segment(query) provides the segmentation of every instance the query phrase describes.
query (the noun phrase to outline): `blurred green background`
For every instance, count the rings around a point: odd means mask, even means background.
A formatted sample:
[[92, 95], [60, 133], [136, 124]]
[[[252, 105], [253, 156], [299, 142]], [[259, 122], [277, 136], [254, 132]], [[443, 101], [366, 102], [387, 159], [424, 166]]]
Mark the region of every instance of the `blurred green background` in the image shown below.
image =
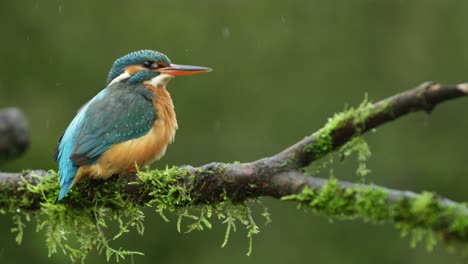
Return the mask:
[[[321, 127], [329, 116], [349, 105], [357, 105], [367, 93], [373, 101], [413, 87], [424, 81], [432, 80], [444, 83], [468, 82], [467, 62], [468, 58], [468, 1], [456, 0], [373, 1], [369, 0], [247, 1], [121, 1], [18, 0], [2, 2], [0, 6], [0, 107], [16, 106], [25, 111], [31, 127], [32, 146], [23, 158], [0, 167], [0, 171], [19, 171], [23, 169], [57, 169], [52, 158], [57, 139], [70, 121], [79, 107], [104, 87], [108, 70], [115, 59], [131, 51], [142, 49], [155, 49], [168, 55], [174, 63], [208, 66], [214, 69], [213, 73], [173, 80], [169, 85], [176, 107], [180, 128], [166, 155], [155, 167], [186, 164], [199, 165], [212, 161], [249, 161], [274, 154]], [[253, 255], [246, 258], [248, 243], [245, 230], [237, 230], [224, 250], [220, 248], [224, 234], [224, 226], [215, 223], [213, 230], [185, 235], [177, 233], [175, 222], [166, 223], [154, 212], [147, 210], [146, 231], [143, 237], [131, 233], [114, 245], [145, 252], [145, 256], [135, 256], [134, 263], [374, 263], [462, 263], [467, 260], [449, 252], [440, 244], [429, 254], [422, 244], [412, 250], [408, 239], [400, 238], [399, 232], [389, 225], [372, 225], [356, 221], [334, 221], [296, 209], [294, 204], [266, 198], [264, 202], [271, 211], [273, 222], [265, 227], [261, 218], [257, 218], [262, 233], [255, 237]], [[373, 171], [369, 179], [378, 184], [400, 189], [435, 191], [456, 201], [467, 201], [468, 100], [463, 99], [442, 104], [429, 116], [419, 112], [389, 124], [366, 136], [374, 153], [368, 164]], [[69, 259], [59, 254], [48, 258], [43, 233], [35, 233], [33, 223], [29, 224], [22, 246], [15, 245], [11, 218], [0, 214], [0, 263], [64, 263]], [[353, 160], [336, 167], [338, 179], [355, 180]], [[105, 263], [105, 257], [92, 253], [88, 263]]]

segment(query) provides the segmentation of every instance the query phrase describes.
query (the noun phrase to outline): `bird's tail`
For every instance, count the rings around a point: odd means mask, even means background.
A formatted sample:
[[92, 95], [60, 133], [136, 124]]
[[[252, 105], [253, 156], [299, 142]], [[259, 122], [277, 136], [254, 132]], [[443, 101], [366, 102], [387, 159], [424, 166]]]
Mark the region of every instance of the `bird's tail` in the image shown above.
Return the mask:
[[65, 182], [59, 187], [61, 187], [60, 192], [58, 197], [58, 201], [62, 200], [68, 192], [70, 189], [72, 185], [73, 181], [68, 181], [70, 182]]
[[60, 181], [60, 192], [58, 197], [58, 201], [62, 200], [64, 197], [68, 192], [72, 186], [78, 170], [78, 167], [73, 165], [70, 161], [69, 163], [68, 163], [64, 166], [62, 166], [62, 171], [61, 169], [59, 173]]

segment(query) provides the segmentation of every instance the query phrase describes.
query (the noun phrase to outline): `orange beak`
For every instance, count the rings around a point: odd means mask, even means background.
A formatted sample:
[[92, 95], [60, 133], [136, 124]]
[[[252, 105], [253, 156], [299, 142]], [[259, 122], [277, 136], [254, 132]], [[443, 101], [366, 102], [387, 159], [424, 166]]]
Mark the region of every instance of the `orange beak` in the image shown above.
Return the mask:
[[161, 68], [154, 70], [161, 73], [163, 73], [168, 74], [174, 76], [181, 76], [190, 75], [208, 72], [212, 71], [212, 69], [210, 68], [198, 66], [184, 65], [171, 64], [167, 67]]

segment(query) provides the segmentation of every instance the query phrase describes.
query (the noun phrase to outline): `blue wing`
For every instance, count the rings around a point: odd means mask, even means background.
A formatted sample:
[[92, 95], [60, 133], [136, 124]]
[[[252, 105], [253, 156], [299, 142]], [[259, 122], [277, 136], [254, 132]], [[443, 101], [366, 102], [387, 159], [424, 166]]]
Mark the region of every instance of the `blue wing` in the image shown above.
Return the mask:
[[152, 103], [153, 93], [143, 86], [128, 86], [124, 84], [117, 84], [103, 90], [85, 105], [79, 112], [66, 130], [61, 139], [58, 148], [57, 160], [60, 172], [60, 181], [61, 191], [58, 199], [61, 200], [66, 194], [71, 187], [79, 166], [91, 164], [95, 163], [102, 154], [109, 149], [112, 145], [143, 136], [150, 130], [156, 117], [156, 113]]

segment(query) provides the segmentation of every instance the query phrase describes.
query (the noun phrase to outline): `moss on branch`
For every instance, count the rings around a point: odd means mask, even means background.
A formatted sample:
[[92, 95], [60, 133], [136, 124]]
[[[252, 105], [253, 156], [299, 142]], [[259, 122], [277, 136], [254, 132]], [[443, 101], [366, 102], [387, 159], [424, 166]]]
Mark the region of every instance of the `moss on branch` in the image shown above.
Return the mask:
[[[74, 187], [60, 203], [56, 201], [59, 190], [57, 173], [50, 170], [46, 176], [42, 175], [28, 174], [14, 189], [6, 182], [0, 182], [0, 214], [11, 214], [16, 227], [11, 230], [16, 233], [16, 242], [21, 243], [26, 222], [36, 221], [36, 230], [45, 232], [49, 256], [60, 251], [69, 256], [72, 261], [84, 260], [90, 250], [95, 250], [106, 255], [107, 260], [113, 257], [118, 261], [129, 255], [144, 253], [118, 248], [113, 248], [110, 243], [132, 230], [143, 236], [144, 230], [144, 218], [143, 207], [152, 207], [164, 220], [169, 222], [167, 212], [177, 215], [177, 231], [182, 232], [189, 232], [211, 228], [213, 219], [219, 219], [226, 227], [226, 235], [222, 244], [226, 245], [230, 232], [235, 231], [236, 223], [246, 226], [249, 244], [248, 255], [252, 251], [252, 236], [260, 231], [253, 219], [252, 213], [248, 205], [249, 201], [234, 203], [225, 195], [214, 204], [195, 202], [191, 193], [195, 185], [192, 177], [186, 169], [175, 167], [162, 170], [141, 170], [136, 178], [134, 174], [125, 177], [114, 177], [107, 181], [88, 180]], [[111, 225], [118, 226], [117, 233], [111, 234], [107, 228]], [[264, 216], [269, 220], [266, 208]], [[127, 178], [134, 177], [133, 181]]]
[[442, 203], [434, 193], [427, 192], [414, 196], [390, 200], [388, 191], [382, 188], [357, 185], [350, 187], [341, 187], [336, 179], [329, 179], [321, 189], [312, 189], [306, 186], [301, 193], [283, 197], [282, 200], [297, 201], [299, 208], [312, 209], [315, 213], [338, 219], [351, 219], [360, 218], [367, 222], [379, 223], [388, 222], [394, 223], [397, 228], [401, 230], [403, 236], [412, 233], [412, 246], [424, 237], [426, 238], [426, 246], [430, 251], [437, 241], [434, 236], [445, 242], [451, 247], [468, 249], [468, 220], [467, 213], [468, 207], [464, 204], [455, 204], [448, 206]]
[[[419, 110], [430, 111], [439, 103], [467, 95], [465, 86], [444, 86], [432, 83], [426, 83], [418, 87], [373, 104], [366, 100], [359, 106], [334, 115], [323, 128], [276, 155], [248, 163], [213, 163], [197, 168], [188, 166], [168, 168], [164, 170], [145, 170], [122, 177], [114, 177], [106, 181], [86, 181], [74, 187], [60, 203], [55, 200], [59, 192], [57, 172], [34, 171], [17, 174], [0, 173], [0, 214], [10, 214], [15, 224], [16, 242], [21, 243], [26, 222], [36, 221], [37, 230], [44, 231], [50, 255], [60, 251], [69, 256], [72, 261], [84, 260], [91, 249], [106, 255], [108, 260], [113, 257], [118, 261], [129, 255], [143, 253], [110, 246], [114, 240], [133, 230], [140, 234], [144, 232], [144, 218], [143, 207], [151, 207], [167, 221], [166, 213], [175, 214], [177, 219], [176, 228], [181, 232], [210, 229], [212, 220], [217, 219], [226, 225], [225, 246], [231, 231], [235, 231], [236, 223], [246, 227], [249, 240], [248, 255], [252, 249], [252, 237], [260, 231], [253, 218], [249, 203], [264, 195], [298, 202], [299, 206], [329, 217], [344, 219], [360, 218], [370, 222], [392, 222], [405, 234], [412, 233], [414, 244], [425, 236], [428, 249], [432, 248], [437, 238], [457, 247], [468, 247], [468, 210], [465, 204], [457, 203], [428, 192], [420, 194], [364, 184], [366, 175], [370, 172], [365, 163], [371, 152], [361, 134], [408, 113]], [[339, 181], [333, 177], [327, 180], [304, 175], [311, 172], [310, 165], [319, 158], [330, 155], [327, 166], [334, 161], [332, 153], [337, 150], [344, 157], [357, 153], [358, 167], [356, 173], [360, 178], [361, 185]], [[110, 225], [118, 226], [116, 233], [111, 233]], [[264, 209], [263, 216], [269, 221], [268, 211]]]

